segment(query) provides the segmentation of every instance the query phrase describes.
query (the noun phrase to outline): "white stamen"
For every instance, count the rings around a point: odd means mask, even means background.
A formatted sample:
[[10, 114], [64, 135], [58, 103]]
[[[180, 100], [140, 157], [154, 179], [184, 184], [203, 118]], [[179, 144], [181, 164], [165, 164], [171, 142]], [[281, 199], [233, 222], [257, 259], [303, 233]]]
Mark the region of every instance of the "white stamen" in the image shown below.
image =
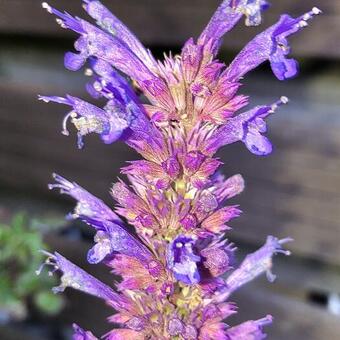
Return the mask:
[[87, 68], [84, 73], [86, 77], [87, 76], [92, 76], [93, 74], [93, 73], [92, 69], [88, 68]]
[[63, 120], [62, 125], [63, 129], [62, 130], [62, 134], [66, 136], [69, 136], [69, 132], [67, 128], [67, 123], [70, 117], [72, 118], [76, 118], [77, 114], [73, 111], [72, 111], [66, 115]]
[[307, 21], [303, 20], [302, 19], [299, 23], [299, 26], [302, 28], [308, 26], [308, 25]]
[[43, 269], [46, 264], [45, 262], [41, 264], [39, 268], [35, 271], [36, 275], [38, 275], [38, 277], [41, 273]]
[[303, 20], [305, 20], [306, 21], [310, 19], [311, 17], [312, 16], [308, 13], [306, 13], [305, 15], [304, 13]]
[[313, 7], [312, 9], [312, 13], [316, 15], [318, 15], [322, 13], [322, 11], [317, 7]]
[[57, 24], [59, 24], [62, 28], [66, 28], [66, 26], [63, 20], [59, 18], [56, 19]]
[[45, 97], [39, 96], [39, 98], [38, 99], [46, 103], [49, 103], [51, 101], [49, 99]]
[[75, 289], [79, 289], [81, 287], [80, 284], [76, 283], [77, 282], [72, 282], [70, 285], [71, 287]]
[[49, 13], [52, 13], [52, 9], [50, 5], [46, 2], [42, 2], [42, 8], [46, 9]]
[[301, 27], [302, 28], [307, 26], [307, 23], [302, 22], [304, 21], [308, 21], [314, 17], [316, 15], [318, 15], [322, 13], [322, 12], [319, 8], [315, 7], [313, 7], [311, 11], [304, 14], [302, 17], [303, 21], [302, 19], [298, 24], [300, 28]]
[[288, 97], [284, 96], [281, 96], [280, 100], [283, 104], [287, 104], [289, 101]]
[[73, 118], [72, 121], [76, 128], [82, 136], [86, 135], [92, 132], [101, 133], [102, 133], [104, 129], [103, 122], [99, 119], [95, 117], [81, 117], [79, 118]]
[[93, 88], [98, 92], [102, 91], [102, 89], [103, 89], [101, 84], [97, 81], [93, 83]]

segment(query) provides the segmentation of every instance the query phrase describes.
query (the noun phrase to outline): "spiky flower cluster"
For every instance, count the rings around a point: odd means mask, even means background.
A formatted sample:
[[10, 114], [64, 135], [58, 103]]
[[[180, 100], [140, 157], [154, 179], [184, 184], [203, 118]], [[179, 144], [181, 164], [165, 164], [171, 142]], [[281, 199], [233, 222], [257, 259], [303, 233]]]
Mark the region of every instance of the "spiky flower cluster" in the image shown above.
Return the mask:
[[[93, 132], [99, 134], [104, 143], [109, 144], [120, 139], [138, 152], [145, 159], [131, 162], [121, 170], [130, 182], [130, 186], [120, 180], [112, 186], [111, 193], [117, 204], [115, 212], [80, 186], [57, 175], [50, 188], [58, 188], [78, 201], [76, 207], [70, 217], [81, 219], [96, 230], [95, 243], [86, 256], [91, 264], [103, 262], [122, 278], [114, 290], [88, 274], [57, 253], [48, 254], [47, 263], [62, 272], [61, 285], [55, 288], [56, 293], [70, 286], [103, 299], [117, 311], [109, 320], [119, 326], [106, 335], [106, 339], [186, 339], [250, 339], [264, 339], [263, 326], [271, 323], [271, 316], [230, 327], [223, 321], [236, 312], [236, 306], [229, 301], [230, 294], [264, 272], [272, 282], [274, 276], [271, 272], [272, 256], [277, 253], [290, 254], [281, 247], [288, 239], [280, 240], [269, 235], [264, 246], [250, 255], [236, 268], [233, 260], [236, 247], [225, 238], [229, 221], [241, 214], [238, 206], [224, 204], [244, 189], [244, 183], [240, 174], [227, 179], [216, 172], [222, 162], [214, 156], [219, 148], [241, 140], [251, 152], [257, 155], [268, 155], [272, 149], [271, 144], [264, 134], [266, 130], [266, 118], [288, 99], [284, 97], [270, 105], [259, 106], [242, 113], [236, 113], [248, 104], [248, 97], [237, 94], [243, 75], [268, 60], [277, 79], [284, 80], [297, 74], [297, 61], [287, 58], [289, 51], [287, 38], [307, 25], [307, 21], [321, 12], [316, 8], [296, 19], [283, 14], [278, 22], [254, 38], [228, 66], [215, 59], [223, 36], [245, 15], [247, 26], [261, 23], [261, 11], [269, 5], [263, 0], [224, 0], [198, 39], [189, 39], [185, 44], [180, 55], [168, 56], [162, 61], [156, 61], [152, 55], [128, 29], [97, 0], [84, 0], [84, 8], [97, 24], [93, 24], [43, 3], [45, 9], [58, 17], [57, 22], [64, 28], [73, 30], [80, 35], [75, 44], [76, 53], [70, 52], [65, 55], [65, 67], [74, 71], [80, 69], [87, 61], [89, 66], [84, 73], [93, 78], [86, 88], [93, 97], [107, 99], [103, 109], [73, 96], [59, 97], [39, 97], [45, 101], [57, 102], [72, 107], [63, 122], [63, 133], [68, 135], [67, 122], [72, 122], [77, 130], [79, 148], [83, 147], [83, 136]], [[97, 339], [93, 334], [75, 325], [74, 339]], [[126, 226], [126, 222], [134, 228], [134, 233]], [[142, 104], [140, 93], [146, 97]]]

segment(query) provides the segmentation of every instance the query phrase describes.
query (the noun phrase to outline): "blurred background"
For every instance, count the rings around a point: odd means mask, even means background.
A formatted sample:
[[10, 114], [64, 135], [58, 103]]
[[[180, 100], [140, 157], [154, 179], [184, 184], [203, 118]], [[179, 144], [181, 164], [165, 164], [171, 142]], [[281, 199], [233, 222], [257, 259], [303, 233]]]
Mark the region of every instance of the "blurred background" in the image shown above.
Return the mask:
[[[258, 32], [277, 20], [280, 13], [285, 12], [297, 16], [317, 5], [325, 13], [292, 39], [293, 54], [300, 62], [300, 77], [286, 82], [276, 80], [266, 65], [246, 77], [242, 92], [251, 96], [253, 105], [271, 103], [282, 95], [290, 97], [290, 104], [279, 111], [269, 122], [269, 136], [276, 147], [271, 157], [259, 158], [252, 155], [241, 145], [231, 145], [219, 154], [226, 164], [223, 170], [228, 176], [239, 172], [246, 178], [246, 191], [233, 202], [240, 203], [244, 214], [235, 222], [230, 237], [240, 246], [239, 257], [263, 244], [267, 234], [283, 237], [291, 236], [296, 240], [290, 246], [293, 256], [276, 258], [274, 272], [279, 277], [274, 284], [269, 284], [264, 277], [247, 286], [233, 297], [239, 305], [241, 313], [229, 321], [232, 325], [242, 320], [259, 318], [269, 313], [276, 319], [273, 327], [268, 328], [269, 339], [280, 339], [339, 339], [340, 329], [340, 93], [340, 0], [275, 0], [260, 28], [249, 28], [241, 24], [226, 38], [219, 58], [228, 63], [238, 50]], [[59, 299], [48, 293], [49, 287], [57, 283], [45, 275], [38, 282], [34, 273], [41, 261], [36, 248], [56, 250], [106, 282], [113, 282], [106, 268], [86, 264], [85, 255], [92, 241], [91, 231], [84, 226], [65, 222], [64, 215], [73, 208], [72, 201], [46, 189], [54, 171], [80, 184], [112, 206], [109, 189], [126, 160], [137, 159], [137, 155], [121, 143], [104, 145], [94, 136], [87, 136], [84, 150], [77, 150], [75, 133], [68, 137], [61, 135], [61, 121], [67, 110], [60, 105], [47, 105], [37, 101], [37, 94], [60, 95], [68, 93], [87, 98], [84, 88], [86, 80], [84, 74], [66, 71], [63, 66], [63, 53], [72, 48], [75, 35], [60, 28], [42, 8], [40, 0], [0, 0], [0, 278], [0, 339], [55, 340], [69, 339], [71, 325], [73, 321], [102, 335], [111, 328], [104, 320], [113, 312], [94, 298], [69, 290]], [[215, 0], [102, 0], [161, 59], [163, 51], [176, 53], [187, 38], [199, 34], [220, 2]], [[83, 16], [80, 0], [51, 0], [49, 4]]]

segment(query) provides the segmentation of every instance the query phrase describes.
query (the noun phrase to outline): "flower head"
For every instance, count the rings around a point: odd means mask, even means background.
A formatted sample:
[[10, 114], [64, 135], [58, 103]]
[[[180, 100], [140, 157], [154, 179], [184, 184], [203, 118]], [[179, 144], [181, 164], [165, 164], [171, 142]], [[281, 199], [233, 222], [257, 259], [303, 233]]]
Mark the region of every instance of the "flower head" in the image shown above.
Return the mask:
[[[265, 336], [263, 328], [272, 322], [271, 316], [245, 322], [233, 327], [226, 325], [225, 319], [237, 312], [236, 305], [228, 300], [232, 293], [263, 273], [273, 282], [272, 257], [279, 253], [290, 255], [282, 246], [291, 238], [279, 239], [270, 235], [262, 248], [247, 256], [239, 266], [235, 260], [236, 246], [224, 236], [231, 228], [231, 221], [242, 213], [239, 206], [228, 202], [244, 190], [244, 180], [240, 174], [225, 179], [217, 170], [223, 162], [214, 156], [220, 147], [241, 141], [254, 155], [263, 156], [271, 154], [272, 146], [266, 135], [268, 117], [289, 100], [285, 96], [272, 104], [245, 110], [250, 98], [240, 93], [242, 78], [251, 70], [268, 60], [277, 79], [283, 80], [295, 76], [298, 68], [297, 61], [288, 57], [290, 50], [287, 38], [307, 25], [307, 21], [321, 12], [316, 8], [297, 18], [286, 15], [247, 44], [228, 66], [216, 58], [224, 34], [228, 32], [245, 16], [245, 25], [251, 26], [261, 24], [263, 11], [269, 7], [266, 0], [223, 0], [198, 39], [188, 39], [179, 55], [166, 55], [163, 61], [157, 61], [130, 30], [98, 0], [83, 0], [84, 8], [96, 24], [60, 11], [43, 2], [43, 8], [57, 17], [57, 21], [62, 27], [76, 32], [79, 36], [74, 45], [75, 51], [66, 53], [64, 61], [66, 68], [75, 71], [86, 65], [85, 74], [91, 78], [85, 88], [93, 98], [104, 100], [106, 104], [102, 108], [73, 96], [40, 96], [41, 100], [61, 103], [72, 108], [63, 121], [63, 133], [68, 135], [67, 124], [69, 119], [77, 129], [79, 147], [83, 147], [83, 137], [90, 133], [97, 133], [106, 145], [121, 140], [138, 152], [144, 159], [131, 162], [121, 170], [131, 185], [121, 180], [112, 185], [111, 193], [117, 206], [113, 209], [78, 185], [54, 174], [55, 183], [49, 185], [50, 189], [57, 188], [77, 201], [74, 211], [69, 217], [81, 219], [95, 230], [94, 244], [87, 254], [87, 261], [92, 264], [103, 262], [121, 279], [112, 288], [101, 282], [57, 253], [47, 253], [46, 264], [61, 272], [61, 284], [53, 290], [59, 292], [71, 287], [103, 299], [118, 312], [108, 319], [119, 326], [104, 337], [111, 340], [132, 339], [176, 339], [181, 340], [236, 339], [262, 340]], [[74, 340], [94, 340], [98, 338], [74, 324]]]

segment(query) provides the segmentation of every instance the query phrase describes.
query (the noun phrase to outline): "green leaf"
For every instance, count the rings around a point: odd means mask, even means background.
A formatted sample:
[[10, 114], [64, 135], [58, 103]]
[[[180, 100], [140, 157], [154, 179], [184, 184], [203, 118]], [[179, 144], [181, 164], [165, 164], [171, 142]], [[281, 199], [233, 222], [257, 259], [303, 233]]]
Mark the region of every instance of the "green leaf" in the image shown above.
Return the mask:
[[41, 291], [34, 296], [34, 301], [37, 307], [44, 312], [49, 313], [47, 314], [53, 315], [57, 314], [62, 308], [64, 305], [64, 301], [62, 297], [62, 296], [51, 293], [53, 292], [47, 291]]

